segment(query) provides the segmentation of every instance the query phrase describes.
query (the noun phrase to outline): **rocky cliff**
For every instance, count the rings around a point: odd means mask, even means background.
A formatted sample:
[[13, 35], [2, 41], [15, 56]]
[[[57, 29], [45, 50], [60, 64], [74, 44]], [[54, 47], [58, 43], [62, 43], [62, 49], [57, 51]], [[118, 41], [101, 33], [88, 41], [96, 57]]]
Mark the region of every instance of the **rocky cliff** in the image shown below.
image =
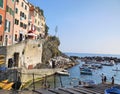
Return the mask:
[[52, 58], [56, 56], [58, 56], [62, 54], [58, 47], [59, 47], [60, 43], [59, 39], [55, 36], [50, 36], [46, 38], [48, 39], [44, 42], [43, 47], [42, 61], [44, 64], [48, 63], [48, 59], [49, 61], [51, 57]]

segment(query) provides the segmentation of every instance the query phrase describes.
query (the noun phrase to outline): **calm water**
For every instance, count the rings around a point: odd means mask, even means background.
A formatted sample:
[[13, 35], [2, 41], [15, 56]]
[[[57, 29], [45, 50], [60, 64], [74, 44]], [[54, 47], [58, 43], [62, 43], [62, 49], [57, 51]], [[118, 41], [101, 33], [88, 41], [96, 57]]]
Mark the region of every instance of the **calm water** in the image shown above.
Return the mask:
[[72, 53], [66, 52], [65, 54], [69, 56], [77, 56], [81, 57], [90, 56], [97, 56], [106, 57], [104, 56], [111, 57], [115, 57], [120, 58], [120, 55], [110, 54], [97, 54], [85, 53]]
[[[102, 73], [107, 76], [107, 81], [110, 82], [111, 82], [111, 78], [113, 75], [115, 79], [115, 83], [120, 84], [120, 71], [114, 71], [111, 69], [116, 69], [117, 66], [120, 70], [120, 64], [112, 66], [103, 66], [103, 68], [95, 70], [93, 70], [93, 75], [81, 75], [80, 73], [79, 66], [80, 66], [85, 62], [78, 61], [81, 62], [77, 65], [67, 70], [70, 72], [70, 76], [52, 76], [47, 78], [47, 83], [50, 84], [50, 85], [52, 88], [57, 87], [62, 87], [60, 86], [69, 87], [78, 85], [78, 81], [81, 80], [86, 80], [84, 79], [93, 80], [98, 84], [99, 83], [101, 83], [101, 75]], [[42, 82], [37, 82], [36, 84], [36, 88], [39, 88]], [[82, 55], [80, 54], [74, 54], [75, 57], [75, 55], [78, 56], [83, 56], [83, 54]], [[111, 56], [120, 57], [119, 55], [115, 56], [116, 55], [109, 55], [111, 58]], [[92, 56], [102, 56], [102, 55], [96, 55], [98, 54], [94, 55], [92, 53]], [[89, 55], [85, 55], [84, 53], [84, 56], [90, 56], [90, 53]], [[103, 56], [107, 56], [108, 55], [104, 55]], [[71, 55], [73, 55], [72, 53]]]

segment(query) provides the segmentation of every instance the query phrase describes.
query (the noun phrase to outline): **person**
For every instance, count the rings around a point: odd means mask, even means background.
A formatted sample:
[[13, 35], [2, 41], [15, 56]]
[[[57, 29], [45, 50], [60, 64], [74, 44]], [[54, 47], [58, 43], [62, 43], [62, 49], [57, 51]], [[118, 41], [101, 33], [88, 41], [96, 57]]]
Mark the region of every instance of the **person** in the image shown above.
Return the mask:
[[111, 80], [112, 78], [112, 86], [114, 83], [114, 77], [112, 76]]
[[102, 78], [102, 83], [104, 83], [104, 76], [103, 72], [101, 76]]
[[106, 82], [107, 78], [108, 77], [104, 76], [104, 82]]
[[82, 84], [80, 79], [79, 84], [80, 86]]

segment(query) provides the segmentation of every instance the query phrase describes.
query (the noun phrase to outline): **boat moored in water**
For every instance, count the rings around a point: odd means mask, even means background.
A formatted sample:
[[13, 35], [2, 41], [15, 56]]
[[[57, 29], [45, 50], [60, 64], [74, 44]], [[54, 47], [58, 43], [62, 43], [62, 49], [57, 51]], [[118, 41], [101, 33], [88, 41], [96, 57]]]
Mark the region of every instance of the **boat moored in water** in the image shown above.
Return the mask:
[[110, 87], [112, 88], [105, 89], [104, 93], [107, 94], [120, 94], [120, 86], [116, 86], [114, 87]]
[[82, 85], [80, 86], [91, 88], [95, 86], [96, 85], [94, 81], [92, 80], [82, 80], [84, 81], [79, 81], [79, 85]]
[[64, 71], [58, 71], [55, 73], [61, 75], [65, 76], [69, 76], [71, 74], [66, 70], [62, 70]]
[[88, 75], [92, 75], [92, 70], [88, 68], [81, 68], [80, 66], [80, 73], [83, 74]]

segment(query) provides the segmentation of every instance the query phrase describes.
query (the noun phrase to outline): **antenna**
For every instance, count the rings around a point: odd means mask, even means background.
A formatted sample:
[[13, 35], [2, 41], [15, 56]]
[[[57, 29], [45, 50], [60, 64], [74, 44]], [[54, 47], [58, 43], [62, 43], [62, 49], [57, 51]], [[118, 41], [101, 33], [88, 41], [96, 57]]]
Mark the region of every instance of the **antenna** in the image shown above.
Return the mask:
[[55, 37], [58, 31], [58, 26], [56, 26], [55, 29]]

